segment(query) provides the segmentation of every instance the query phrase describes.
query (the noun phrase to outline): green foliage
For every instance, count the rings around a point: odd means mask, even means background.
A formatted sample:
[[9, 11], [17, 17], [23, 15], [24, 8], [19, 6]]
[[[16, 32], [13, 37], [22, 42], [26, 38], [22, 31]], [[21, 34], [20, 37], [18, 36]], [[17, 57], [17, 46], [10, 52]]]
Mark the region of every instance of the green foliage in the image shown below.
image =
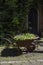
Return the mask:
[[17, 35], [13, 38], [17, 41], [18, 40], [26, 40], [31, 39], [29, 40], [34, 39], [37, 37], [33, 34], [27, 33], [23, 34]]
[[[25, 29], [26, 29], [25, 25], [26, 19], [26, 15], [27, 15], [29, 10], [29, 6], [32, 4], [33, 0], [0, 0], [0, 33], [3, 34], [4, 32], [13, 34], [19, 30], [21, 32]], [[2, 32], [1, 33], [1, 31], [2, 31]]]
[[19, 19], [16, 17], [14, 17], [12, 21], [12, 22], [14, 25], [18, 25], [19, 23]]

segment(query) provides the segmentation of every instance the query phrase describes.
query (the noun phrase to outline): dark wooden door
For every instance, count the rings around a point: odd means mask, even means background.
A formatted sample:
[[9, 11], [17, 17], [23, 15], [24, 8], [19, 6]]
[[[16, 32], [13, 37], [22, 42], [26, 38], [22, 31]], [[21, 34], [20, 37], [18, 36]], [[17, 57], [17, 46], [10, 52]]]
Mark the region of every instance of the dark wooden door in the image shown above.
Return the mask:
[[29, 28], [28, 26], [28, 28], [31, 33], [37, 34], [38, 32], [38, 19], [37, 10], [35, 8], [31, 8], [29, 12], [28, 23]]

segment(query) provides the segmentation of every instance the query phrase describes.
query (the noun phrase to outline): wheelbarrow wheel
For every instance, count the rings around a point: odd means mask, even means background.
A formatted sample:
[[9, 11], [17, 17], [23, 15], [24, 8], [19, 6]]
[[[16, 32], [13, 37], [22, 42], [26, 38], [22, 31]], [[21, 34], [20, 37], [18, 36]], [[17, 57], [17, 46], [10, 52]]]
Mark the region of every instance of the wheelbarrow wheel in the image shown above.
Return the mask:
[[27, 46], [27, 51], [32, 52], [35, 50], [36, 46], [33, 44]]

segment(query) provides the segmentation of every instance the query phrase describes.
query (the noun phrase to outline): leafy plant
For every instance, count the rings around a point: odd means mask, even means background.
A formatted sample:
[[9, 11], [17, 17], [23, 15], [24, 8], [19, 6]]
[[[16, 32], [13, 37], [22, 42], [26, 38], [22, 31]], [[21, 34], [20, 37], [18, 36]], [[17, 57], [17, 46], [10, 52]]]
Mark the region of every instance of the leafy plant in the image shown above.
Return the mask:
[[20, 34], [15, 36], [14, 39], [17, 40], [22, 40], [31, 39], [35, 39], [37, 37], [33, 34], [27, 33], [23, 34]]

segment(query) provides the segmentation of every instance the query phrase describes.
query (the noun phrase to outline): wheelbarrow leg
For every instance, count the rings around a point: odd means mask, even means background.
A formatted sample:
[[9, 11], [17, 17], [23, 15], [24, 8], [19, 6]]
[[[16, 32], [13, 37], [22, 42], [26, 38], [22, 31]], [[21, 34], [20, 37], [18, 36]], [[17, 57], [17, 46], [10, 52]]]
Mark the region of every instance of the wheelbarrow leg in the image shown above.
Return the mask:
[[28, 46], [27, 45], [27, 49], [29, 52], [33, 52], [35, 50], [36, 46], [32, 44]]

